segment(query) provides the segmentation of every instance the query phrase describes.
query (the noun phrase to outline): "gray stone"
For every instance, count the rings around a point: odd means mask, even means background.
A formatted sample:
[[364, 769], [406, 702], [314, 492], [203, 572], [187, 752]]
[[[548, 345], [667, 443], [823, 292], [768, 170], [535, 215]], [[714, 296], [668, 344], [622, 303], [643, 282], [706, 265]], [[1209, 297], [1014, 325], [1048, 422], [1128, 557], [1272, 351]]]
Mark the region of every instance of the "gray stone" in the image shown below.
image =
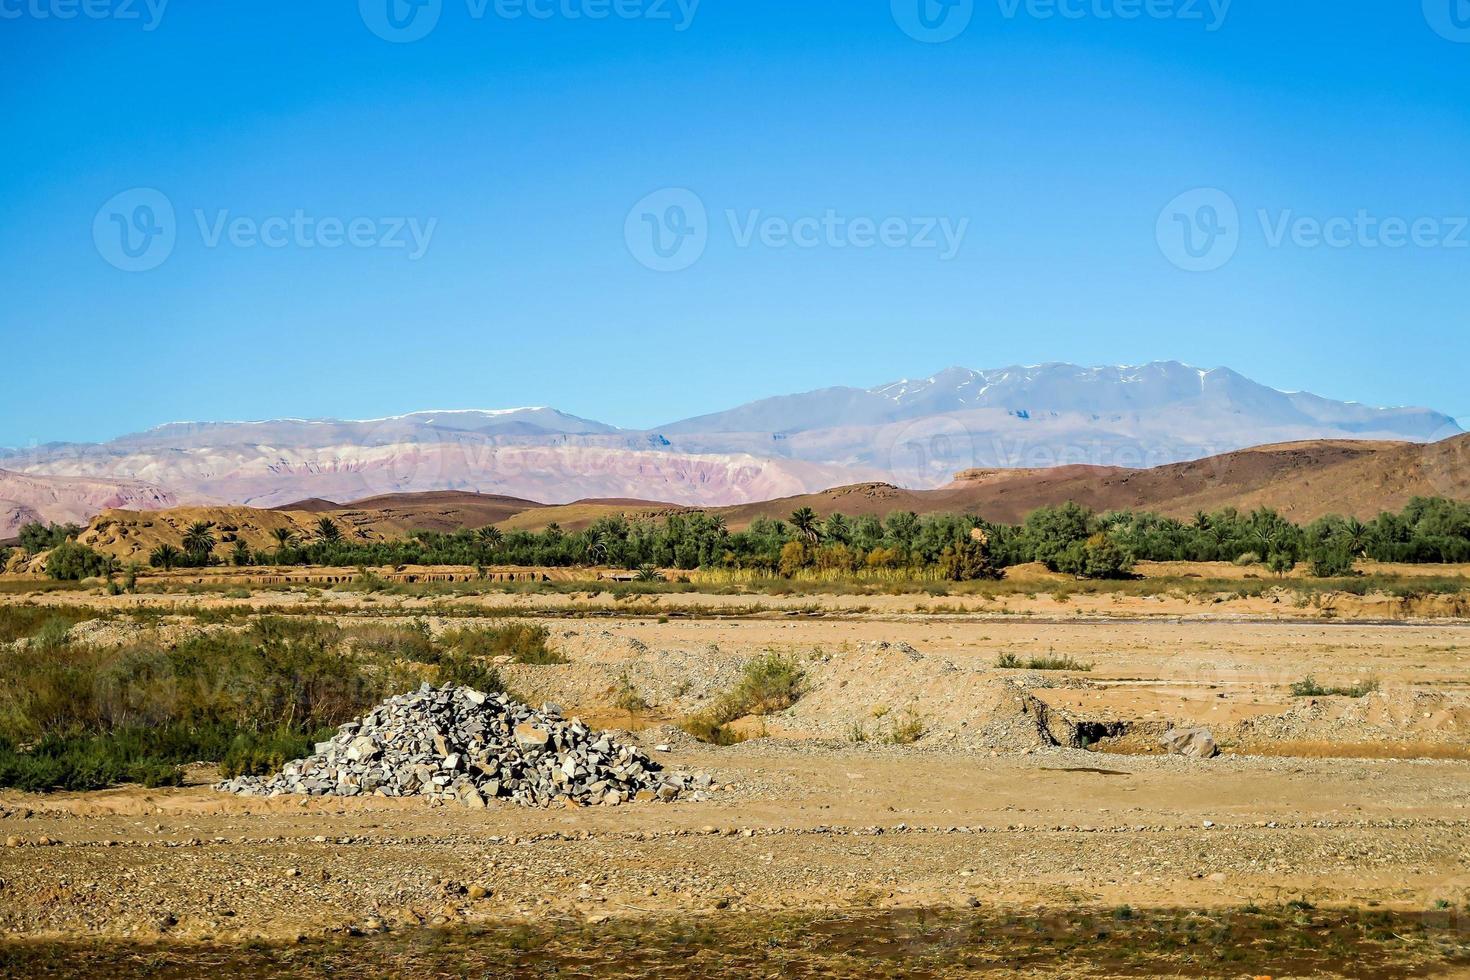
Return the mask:
[[1172, 729], [1161, 736], [1160, 743], [1169, 753], [1197, 759], [1209, 759], [1218, 754], [1219, 750], [1211, 732], [1207, 728], [1198, 727], [1185, 729]]

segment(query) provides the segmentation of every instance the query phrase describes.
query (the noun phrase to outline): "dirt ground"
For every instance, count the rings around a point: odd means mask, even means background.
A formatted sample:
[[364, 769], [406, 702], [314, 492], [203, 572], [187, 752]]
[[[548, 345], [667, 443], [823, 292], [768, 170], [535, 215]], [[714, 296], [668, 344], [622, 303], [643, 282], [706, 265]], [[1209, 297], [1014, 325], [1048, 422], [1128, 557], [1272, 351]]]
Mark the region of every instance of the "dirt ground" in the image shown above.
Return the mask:
[[[1096, 595], [1053, 597], [804, 596], [491, 594], [447, 599], [260, 591], [248, 599], [190, 596], [107, 596], [62, 592], [0, 599], [122, 608], [176, 604], [181, 617], [152, 628], [117, 620], [82, 627], [94, 642], [138, 628], [186, 629], [205, 606], [398, 619], [423, 616], [435, 632], [508, 610], [544, 622], [565, 665], [500, 665], [512, 691], [669, 749], [660, 762], [713, 772], [720, 786], [709, 801], [535, 812], [502, 805], [478, 812], [408, 800], [241, 799], [213, 792], [204, 766], [186, 788], [36, 795], [0, 790], [0, 947], [72, 951], [43, 960], [56, 975], [99, 969], [78, 944], [174, 951], [288, 947], [353, 936], [369, 951], [378, 937], [482, 928], [706, 922], [712, 930], [793, 915], [859, 916], [940, 910], [977, 915], [1124, 909], [1236, 915], [1248, 908], [1440, 916], [1432, 942], [1395, 925], [1380, 944], [1308, 963], [1256, 949], [1243, 960], [1194, 959], [1207, 945], [1143, 965], [1012, 961], [1012, 975], [1457, 976], [1470, 962], [1470, 622], [1441, 609], [1382, 616], [1398, 599], [1368, 596], [1331, 612], [1263, 598], [1208, 604], [1197, 597]], [[725, 748], [698, 743], [672, 725], [729, 689], [745, 662], [770, 650], [798, 659], [804, 671], [803, 696], [783, 713], [737, 723], [751, 740]], [[1173, 725], [1208, 725], [1224, 753], [1208, 761], [1163, 755], [1157, 736]], [[1294, 695], [1290, 687], [1310, 677], [1325, 687], [1361, 687], [1364, 696]], [[679, 975], [596, 967], [595, 957], [566, 975]], [[1027, 669], [1030, 658], [1071, 659], [1071, 670]], [[631, 686], [648, 707], [631, 713], [614, 703]], [[827, 973], [787, 963], [783, 975], [850, 975], [827, 963]], [[899, 730], [919, 733], [913, 744], [892, 744]], [[747, 966], [709, 975], [768, 975]], [[970, 972], [955, 963], [918, 976]]]

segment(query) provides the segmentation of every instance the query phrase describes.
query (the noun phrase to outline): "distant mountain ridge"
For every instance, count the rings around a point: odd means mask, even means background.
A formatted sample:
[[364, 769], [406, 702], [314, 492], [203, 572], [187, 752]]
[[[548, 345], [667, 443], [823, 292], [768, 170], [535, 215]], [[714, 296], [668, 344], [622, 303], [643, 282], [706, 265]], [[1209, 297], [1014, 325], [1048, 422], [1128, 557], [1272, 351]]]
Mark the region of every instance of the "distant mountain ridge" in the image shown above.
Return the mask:
[[[590, 498], [649, 499], [693, 507], [745, 504], [848, 485], [879, 481], [917, 490], [940, 488], [963, 470], [1073, 465], [1142, 468], [1196, 459], [1267, 443], [1345, 439], [1433, 442], [1462, 432], [1451, 416], [1426, 408], [1379, 408], [1265, 387], [1227, 368], [1205, 370], [1170, 361], [1137, 366], [1085, 367], [1061, 363], [983, 370], [953, 367], [923, 379], [898, 381], [871, 388], [837, 387], [765, 399], [646, 430], [626, 429], [546, 407], [422, 411], [370, 420], [285, 419], [250, 422], [175, 422], [99, 444], [57, 444], [0, 453], [0, 467], [34, 477], [93, 480], [117, 486], [144, 484], [182, 503], [276, 506], [309, 498], [352, 500], [387, 494], [453, 490], [557, 503]], [[14, 513], [48, 513], [24, 500], [12, 500]]]

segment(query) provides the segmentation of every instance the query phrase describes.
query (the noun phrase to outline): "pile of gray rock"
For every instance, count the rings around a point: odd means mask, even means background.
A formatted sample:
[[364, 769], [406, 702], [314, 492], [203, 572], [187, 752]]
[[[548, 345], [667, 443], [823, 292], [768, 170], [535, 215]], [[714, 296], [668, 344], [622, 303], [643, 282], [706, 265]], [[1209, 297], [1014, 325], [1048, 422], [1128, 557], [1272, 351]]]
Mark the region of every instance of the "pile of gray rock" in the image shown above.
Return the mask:
[[426, 684], [416, 692], [388, 699], [359, 720], [344, 724], [330, 741], [318, 743], [312, 756], [288, 763], [272, 777], [243, 776], [217, 784], [219, 790], [249, 796], [300, 794], [316, 796], [421, 796], [483, 808], [489, 800], [504, 799], [524, 806], [545, 807], [559, 801], [567, 805], [617, 805], [632, 801], [671, 801], [688, 792], [700, 800], [712, 782], [708, 775], [667, 774], [637, 747], [619, 743], [575, 719], [565, 720], [553, 705], [536, 710], [502, 694], [490, 694], [451, 685], [435, 689]]

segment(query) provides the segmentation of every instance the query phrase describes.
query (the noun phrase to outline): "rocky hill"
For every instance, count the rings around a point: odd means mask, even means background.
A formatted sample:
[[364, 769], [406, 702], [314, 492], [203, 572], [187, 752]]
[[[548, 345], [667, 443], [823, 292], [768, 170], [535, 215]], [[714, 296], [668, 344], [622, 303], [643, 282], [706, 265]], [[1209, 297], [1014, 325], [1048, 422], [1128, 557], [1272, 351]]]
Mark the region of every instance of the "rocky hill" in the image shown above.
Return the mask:
[[156, 509], [176, 506], [179, 502], [173, 494], [159, 487], [140, 482], [103, 479], [51, 478], [0, 470], [0, 540], [12, 539], [25, 524], [35, 521], [85, 524], [93, 515], [108, 508]]

